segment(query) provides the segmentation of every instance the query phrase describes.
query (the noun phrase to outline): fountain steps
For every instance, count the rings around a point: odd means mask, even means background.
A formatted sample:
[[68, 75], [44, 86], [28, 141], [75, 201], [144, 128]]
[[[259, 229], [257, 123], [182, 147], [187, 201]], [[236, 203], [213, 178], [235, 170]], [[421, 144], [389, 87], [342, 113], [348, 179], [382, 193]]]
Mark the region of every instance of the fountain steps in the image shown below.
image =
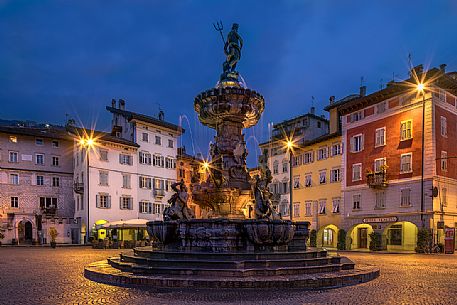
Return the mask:
[[224, 260], [220, 259], [214, 260], [188, 259], [162, 259], [148, 258], [131, 255], [121, 255], [121, 262], [132, 263], [156, 267], [167, 267], [171, 265], [181, 268], [187, 267], [213, 269], [239, 269], [262, 268], [287, 267], [321, 266], [331, 264], [340, 264], [340, 257], [327, 257], [291, 259], [251, 260]]

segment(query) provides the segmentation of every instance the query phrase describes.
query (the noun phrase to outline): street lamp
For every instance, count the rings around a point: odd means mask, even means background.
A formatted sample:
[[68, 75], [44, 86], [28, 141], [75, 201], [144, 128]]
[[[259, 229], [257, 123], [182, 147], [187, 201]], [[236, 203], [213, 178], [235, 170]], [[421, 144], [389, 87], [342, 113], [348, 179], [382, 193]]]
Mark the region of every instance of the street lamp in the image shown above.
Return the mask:
[[87, 183], [84, 188], [87, 194], [86, 196], [87, 200], [87, 213], [86, 234], [86, 244], [89, 240], [90, 235], [89, 222], [90, 209], [89, 202], [90, 198], [89, 189], [89, 161], [90, 149], [92, 149], [95, 145], [95, 139], [94, 139], [91, 134], [90, 136], [86, 134], [84, 137], [80, 137], [78, 142], [81, 147], [82, 148], [86, 149], [86, 177]]
[[424, 174], [424, 163], [425, 153], [424, 149], [425, 143], [425, 134], [424, 136], [425, 130], [425, 87], [424, 83], [420, 82], [417, 85], [417, 92], [422, 95], [422, 133], [421, 137], [422, 145], [421, 169], [421, 223], [423, 228], [424, 226]]
[[293, 154], [294, 142], [289, 138], [286, 143], [287, 150], [289, 151], [289, 191], [290, 195], [289, 200], [289, 211], [290, 219], [292, 222], [293, 218], [293, 183], [292, 179], [293, 179], [292, 171], [293, 161], [292, 162]]

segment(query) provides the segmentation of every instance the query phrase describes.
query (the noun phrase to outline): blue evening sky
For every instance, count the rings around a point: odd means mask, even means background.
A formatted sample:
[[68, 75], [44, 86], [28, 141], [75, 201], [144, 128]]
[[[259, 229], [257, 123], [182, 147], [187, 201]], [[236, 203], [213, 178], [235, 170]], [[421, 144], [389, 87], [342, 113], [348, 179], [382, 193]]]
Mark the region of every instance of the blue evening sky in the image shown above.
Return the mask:
[[[268, 136], [267, 122], [276, 122], [307, 112], [314, 95], [318, 115], [322, 113], [330, 95], [335, 95], [337, 99], [358, 92], [362, 75], [370, 93], [376, 90], [395, 76], [398, 80], [407, 76], [409, 52], [414, 64], [437, 66], [442, 63], [448, 64], [448, 70], [457, 70], [457, 1], [365, 1], [318, 0], [312, 1], [83, 1], [18, 1], [0, 0], [0, 119], [17, 119], [64, 124], [66, 113], [88, 126], [96, 120], [98, 129], [106, 130], [110, 124], [110, 117], [104, 108], [110, 104], [112, 98], [124, 98], [127, 102], [127, 109], [155, 116], [160, 108], [164, 110], [166, 120], [178, 124], [183, 114], [187, 117], [190, 124], [184, 119], [183, 127], [187, 130], [183, 140], [191, 154], [192, 146], [206, 154], [208, 142], [214, 134], [198, 123], [193, 108], [193, 99], [196, 94], [213, 86], [218, 79], [224, 58], [221, 38], [211, 24], [218, 20], [223, 20], [225, 35], [233, 22], [240, 23], [240, 32], [245, 42], [238, 69], [250, 87], [262, 93], [266, 100], [266, 110], [257, 127], [246, 131], [250, 151], [249, 162], [253, 165], [256, 157], [255, 140], [264, 141]], [[194, 139], [192, 144], [190, 128]]]

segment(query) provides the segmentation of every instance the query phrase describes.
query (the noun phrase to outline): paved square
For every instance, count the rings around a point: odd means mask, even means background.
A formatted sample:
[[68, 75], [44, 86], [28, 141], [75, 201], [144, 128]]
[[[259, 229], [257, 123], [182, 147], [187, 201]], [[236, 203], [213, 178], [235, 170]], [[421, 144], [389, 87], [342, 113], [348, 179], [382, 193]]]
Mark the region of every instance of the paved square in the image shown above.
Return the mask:
[[0, 251], [0, 304], [188, 304], [359, 304], [455, 304], [457, 297], [456, 281], [457, 277], [457, 255], [415, 255], [344, 253], [358, 264], [369, 264], [381, 267], [381, 276], [373, 281], [361, 285], [321, 291], [285, 290], [287, 291], [222, 290], [212, 291], [191, 289], [171, 291], [165, 290], [146, 290], [132, 289], [110, 286], [89, 281], [83, 277], [83, 268], [86, 264], [118, 254], [120, 250], [94, 250], [87, 247], [43, 248], [20, 248], [2, 247]]

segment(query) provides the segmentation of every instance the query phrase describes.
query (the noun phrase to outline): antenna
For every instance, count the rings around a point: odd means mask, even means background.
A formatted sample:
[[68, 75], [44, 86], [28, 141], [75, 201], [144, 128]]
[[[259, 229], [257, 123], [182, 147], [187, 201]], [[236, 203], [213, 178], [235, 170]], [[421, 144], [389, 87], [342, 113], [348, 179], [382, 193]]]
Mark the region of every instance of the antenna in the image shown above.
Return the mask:
[[364, 84], [364, 78], [362, 75], [360, 82], [360, 86], [361, 88]]
[[382, 90], [384, 86], [383, 79], [382, 77], [380, 80], [380, 87], [379, 85], [380, 90]]
[[312, 98], [311, 102], [311, 106], [314, 107], [314, 105], [315, 97], [313, 96], [311, 96], [311, 100]]
[[413, 68], [412, 63], [412, 55], [410, 51], [408, 54], [408, 64], [411, 70]]

